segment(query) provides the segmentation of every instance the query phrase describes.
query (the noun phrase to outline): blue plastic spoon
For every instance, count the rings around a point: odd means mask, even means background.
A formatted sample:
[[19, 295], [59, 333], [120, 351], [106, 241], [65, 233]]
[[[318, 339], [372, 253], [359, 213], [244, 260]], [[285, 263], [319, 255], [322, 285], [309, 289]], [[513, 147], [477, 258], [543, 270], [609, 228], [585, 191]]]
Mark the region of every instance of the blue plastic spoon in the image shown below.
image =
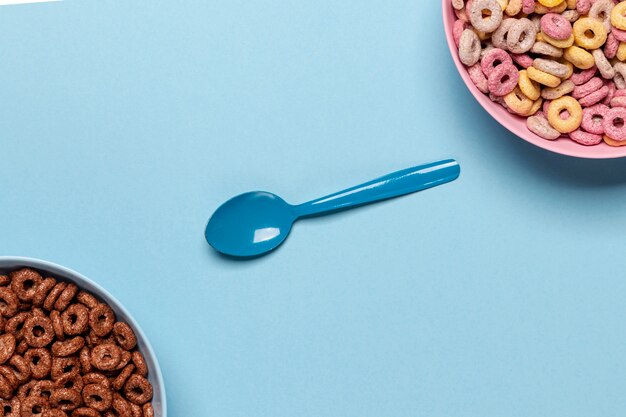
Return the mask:
[[460, 176], [460, 167], [455, 160], [450, 159], [399, 171], [352, 188], [318, 199], [298, 205], [290, 205], [277, 195], [267, 192], [248, 192], [232, 198], [217, 209], [208, 222], [205, 232], [206, 241], [216, 250], [226, 255], [237, 257], [254, 257], [262, 255], [273, 250], [283, 243], [290, 231], [294, 222], [301, 218], [317, 216], [404, 195], [451, 182]]

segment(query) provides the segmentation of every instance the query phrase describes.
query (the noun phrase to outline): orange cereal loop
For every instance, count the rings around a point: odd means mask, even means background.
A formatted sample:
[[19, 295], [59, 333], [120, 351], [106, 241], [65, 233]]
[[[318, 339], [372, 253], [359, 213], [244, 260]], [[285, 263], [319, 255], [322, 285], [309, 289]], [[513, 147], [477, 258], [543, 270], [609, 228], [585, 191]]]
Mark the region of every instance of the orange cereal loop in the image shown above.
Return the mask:
[[115, 338], [117, 342], [123, 349], [128, 350], [132, 350], [136, 346], [137, 342], [136, 337], [133, 331], [129, 325], [125, 323], [121, 322], [117, 322], [114, 326], [113, 330]]
[[76, 284], [70, 282], [66, 287], [61, 293], [53, 306], [56, 310], [63, 311], [67, 308], [76, 295], [78, 291]]
[[53, 343], [51, 349], [54, 356], [64, 357], [73, 355], [80, 351], [85, 345], [85, 341], [83, 337], [77, 336], [73, 338], [66, 341], [58, 341]]
[[64, 332], [68, 335], [78, 335], [87, 331], [89, 324], [89, 309], [82, 304], [72, 304], [65, 310], [61, 316]]
[[113, 311], [109, 306], [104, 304], [101, 304], [91, 310], [89, 316], [89, 324], [92, 329], [97, 336], [101, 337], [105, 336], [110, 333], [113, 329], [115, 321], [115, 315]]
[[16, 347], [16, 340], [14, 336], [10, 334], [4, 334], [0, 336], [0, 364], [4, 364], [6, 362], [12, 357]]
[[61, 315], [58, 310], [53, 310], [50, 314], [50, 319], [52, 323], [55, 335], [58, 341], [63, 341], [65, 338], [64, 330], [63, 328], [63, 324], [61, 320]]
[[41, 283], [42, 279], [41, 275], [32, 269], [26, 268], [10, 273], [11, 283], [10, 285], [12, 289], [21, 301], [27, 302], [32, 301], [34, 295], [38, 285]]
[[153, 388], [149, 381], [145, 378], [136, 374], [132, 374], [124, 386], [124, 392], [125, 396], [129, 401], [138, 405], [142, 405], [146, 403], [152, 399], [153, 393]]
[[52, 407], [60, 409], [64, 411], [71, 411], [77, 408], [81, 405], [82, 401], [81, 393], [76, 390], [63, 388], [54, 390], [50, 398], [50, 403]]
[[154, 417], [154, 411], [153, 407], [151, 403], [145, 403], [143, 407], [143, 417]]
[[626, 141], [619, 141], [609, 137], [610, 136], [604, 135], [603, 134], [603, 139], [606, 144], [613, 147], [617, 147], [626, 146]]
[[23, 330], [25, 339], [29, 346], [39, 348], [46, 346], [54, 339], [55, 335], [51, 320], [46, 317], [37, 317], [33, 316], [28, 318], [24, 324]]
[[0, 314], [3, 316], [8, 318], [13, 316], [17, 313], [19, 305], [19, 301], [17, 296], [10, 288], [6, 287], [0, 287]]
[[77, 295], [77, 301], [81, 303], [90, 309], [94, 308], [100, 304], [98, 300], [92, 295], [89, 293], [85, 291], [80, 291]]
[[63, 282], [58, 282], [48, 294], [45, 299], [43, 305], [44, 309], [49, 311], [53, 309], [56, 302], [60, 295], [64, 290], [66, 288], [67, 284]]
[[82, 398], [85, 405], [100, 412], [107, 411], [110, 407], [111, 409], [113, 393], [107, 386], [100, 384], [89, 384], [84, 387], [82, 391]]
[[48, 294], [57, 283], [56, 279], [52, 278], [46, 278], [38, 285], [36, 289], [32, 300], [32, 304], [37, 307], [42, 307], [45, 300]]
[[119, 347], [111, 343], [99, 345], [92, 349], [91, 354], [91, 361], [94, 367], [103, 371], [111, 371], [115, 369], [121, 361], [122, 353]]
[[135, 366], [131, 364], [128, 364], [120, 373], [114, 380], [112, 384], [114, 389], [117, 391], [121, 390], [123, 386], [124, 386], [128, 379], [133, 373], [135, 369]]
[[30, 349], [25, 352], [24, 358], [29, 365], [32, 376], [37, 379], [42, 379], [46, 377], [50, 374], [52, 363], [52, 358], [48, 350], [44, 348], [33, 348], [35, 349]]
[[148, 368], [144, 358], [141, 352], [137, 351], [133, 351], [135, 352], [132, 352], [132, 361], [136, 368], [136, 373], [144, 377], [147, 377], [148, 373]]

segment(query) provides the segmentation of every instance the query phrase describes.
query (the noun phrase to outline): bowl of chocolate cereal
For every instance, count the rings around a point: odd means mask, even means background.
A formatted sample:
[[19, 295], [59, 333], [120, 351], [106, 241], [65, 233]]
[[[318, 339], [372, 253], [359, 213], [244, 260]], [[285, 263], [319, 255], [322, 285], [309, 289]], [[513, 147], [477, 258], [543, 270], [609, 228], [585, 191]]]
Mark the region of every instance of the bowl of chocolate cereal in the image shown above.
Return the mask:
[[167, 413], [163, 379], [156, 356], [145, 335], [127, 310], [113, 297], [96, 283], [73, 271], [55, 264], [35, 259], [18, 257], [0, 257], [0, 415], [10, 417], [166, 417]]

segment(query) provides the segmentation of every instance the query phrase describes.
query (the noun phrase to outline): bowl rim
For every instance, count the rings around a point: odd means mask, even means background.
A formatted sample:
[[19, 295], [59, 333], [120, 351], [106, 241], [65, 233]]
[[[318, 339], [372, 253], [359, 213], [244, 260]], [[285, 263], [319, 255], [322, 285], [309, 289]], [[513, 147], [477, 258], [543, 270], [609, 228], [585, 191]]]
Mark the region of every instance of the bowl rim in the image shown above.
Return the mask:
[[159, 388], [160, 396], [161, 417], [167, 417], [167, 405], [165, 385], [158, 359], [150, 342], [146, 335], [137, 322], [124, 305], [99, 284], [91, 279], [71, 269], [55, 263], [36, 258], [16, 256], [0, 256], [0, 267], [6, 263], [11, 263], [19, 266], [28, 267], [52, 273], [68, 280], [73, 281], [80, 285], [83, 281], [92, 287], [95, 293], [121, 311], [143, 344], [142, 348], [153, 363], [153, 369], [149, 370], [156, 382]]
[[541, 138], [528, 130], [528, 138], [517, 132], [520, 130], [513, 125], [514, 115], [508, 115], [511, 117], [502, 117], [495, 112], [495, 107], [487, 105], [484, 100], [489, 100], [471, 81], [465, 67], [454, 52], [456, 49], [452, 34], [452, 27], [450, 23], [449, 13], [454, 13], [450, 0], [442, 0], [442, 16], [444, 33], [450, 54], [460, 76], [468, 89], [484, 110], [496, 121], [510, 132], [519, 138], [536, 146], [554, 153], [572, 157], [587, 159], [616, 159], [626, 157], [626, 146], [622, 147], [610, 147], [606, 145], [607, 149], [591, 153], [584, 151], [590, 148], [583, 145], [573, 148], [558, 149], [555, 145], [558, 141], [551, 141]]

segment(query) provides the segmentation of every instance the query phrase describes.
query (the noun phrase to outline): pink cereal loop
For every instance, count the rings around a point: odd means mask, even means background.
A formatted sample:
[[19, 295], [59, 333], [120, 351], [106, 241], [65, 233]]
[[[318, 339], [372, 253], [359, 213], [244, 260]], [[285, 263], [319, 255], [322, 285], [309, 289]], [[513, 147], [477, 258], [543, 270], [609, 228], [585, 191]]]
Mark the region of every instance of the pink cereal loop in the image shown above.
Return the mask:
[[609, 33], [604, 48], [604, 52], [605, 56], [609, 59], [613, 59], [616, 56], [620, 43], [612, 33]]
[[572, 34], [573, 30], [571, 23], [565, 19], [562, 15], [554, 13], [549, 13], [544, 15], [541, 19], [541, 29], [544, 33], [552, 38], [559, 40], [565, 40], [569, 39]]
[[483, 57], [481, 61], [481, 67], [484, 74], [488, 77], [494, 69], [498, 66], [502, 64], [512, 64], [513, 62], [511, 58], [507, 52], [502, 49], [494, 48], [487, 52]]
[[580, 105], [583, 107], [589, 107], [599, 103], [607, 97], [609, 93], [609, 87], [604, 86], [596, 91], [587, 95], [579, 100]]
[[609, 110], [608, 106], [602, 104], [598, 104], [593, 106], [583, 109], [583, 117], [582, 121], [581, 126], [584, 130], [590, 133], [598, 135], [603, 135], [604, 133], [603, 121], [605, 117]]
[[593, 3], [589, 0], [576, 0], [576, 10], [581, 14], [587, 14], [591, 8], [592, 4]]
[[614, 94], [614, 97], [625, 97], [626, 95], [626, 90], [616, 90]]
[[622, 42], [626, 42], [626, 31], [618, 29], [614, 27], [613, 27], [611, 31], [611, 33], [615, 38], [617, 41]]
[[614, 108], [619, 107], [626, 107], [626, 97], [622, 97], [616, 97], [612, 98], [609, 104], [610, 106]]
[[572, 93], [572, 97], [576, 99], [582, 98], [602, 88], [604, 84], [602, 80], [598, 77], [594, 77], [584, 84], [575, 87]]
[[534, 0], [523, 0], [522, 13], [527, 14], [527, 15], [535, 12], [535, 6], [536, 5]]
[[606, 98], [603, 100], [602, 104], [609, 106], [607, 105], [609, 105], [617, 90], [614, 82], [612, 81], [605, 82], [605, 84], [608, 87], [609, 91]]
[[488, 93], [489, 91], [488, 81], [481, 68], [480, 64], [476, 64], [468, 68], [468, 73], [472, 81], [477, 88], [483, 93]]
[[528, 68], [532, 65], [534, 61], [532, 57], [531, 57], [527, 54], [510, 54], [510, 56], [514, 62], [522, 67], [527, 69]]
[[597, 71], [597, 67], [594, 65], [592, 68], [578, 72], [575, 71], [572, 75], [570, 79], [575, 85], [581, 85], [586, 83], [594, 77]]
[[582, 145], [589, 146], [597, 145], [602, 142], [604, 136], [600, 135], [591, 133], [579, 129], [569, 134], [570, 139]]
[[461, 19], [457, 19], [454, 24], [452, 33], [453, 35], [453, 39], [457, 48], [459, 47], [459, 44], [461, 36], [463, 32], [467, 27], [467, 22], [466, 22]]
[[489, 91], [496, 96], [503, 96], [508, 94], [514, 90], [517, 85], [519, 78], [519, 73], [515, 65], [508, 63], [510, 64], [501, 64], [493, 70], [488, 78]]
[[606, 135], [613, 139], [617, 141], [626, 141], [626, 108], [622, 107], [617, 107], [609, 110], [606, 115], [603, 122], [604, 130]]

